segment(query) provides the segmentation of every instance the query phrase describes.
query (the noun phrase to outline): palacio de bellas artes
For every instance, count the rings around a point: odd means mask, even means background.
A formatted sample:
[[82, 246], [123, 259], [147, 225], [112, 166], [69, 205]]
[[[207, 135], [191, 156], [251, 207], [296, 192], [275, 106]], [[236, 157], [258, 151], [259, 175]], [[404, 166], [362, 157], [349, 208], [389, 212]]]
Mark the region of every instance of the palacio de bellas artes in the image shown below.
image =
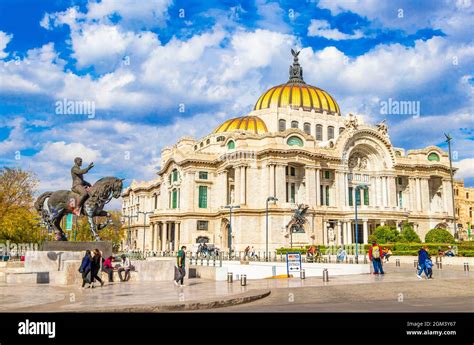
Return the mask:
[[[454, 235], [452, 185], [449, 154], [436, 146], [413, 148], [394, 147], [390, 139], [390, 129], [385, 122], [366, 123], [363, 116], [344, 112], [330, 92], [310, 84], [312, 80], [306, 80], [296, 50], [292, 50], [293, 61], [289, 63], [289, 80], [256, 94], [253, 110], [248, 114], [228, 119], [201, 138], [184, 137], [176, 138], [177, 142], [162, 149], [160, 166], [154, 179], [147, 181], [134, 181], [123, 192], [122, 213], [128, 217], [127, 235], [122, 244], [123, 248], [153, 252], [176, 251], [182, 244], [194, 249], [198, 243], [210, 243], [225, 251], [244, 251], [247, 246], [253, 246], [257, 251], [274, 250], [283, 247], [301, 247], [312, 245], [336, 246], [369, 243], [369, 237], [379, 225], [389, 225], [401, 230], [403, 222], [409, 222], [422, 240], [430, 229], [439, 228], [446, 229]], [[293, 231], [289, 225], [296, 212], [304, 212], [305, 221], [299, 231]], [[355, 205], [358, 209], [357, 228], [354, 216]], [[287, 73], [281, 70], [282, 82]]]

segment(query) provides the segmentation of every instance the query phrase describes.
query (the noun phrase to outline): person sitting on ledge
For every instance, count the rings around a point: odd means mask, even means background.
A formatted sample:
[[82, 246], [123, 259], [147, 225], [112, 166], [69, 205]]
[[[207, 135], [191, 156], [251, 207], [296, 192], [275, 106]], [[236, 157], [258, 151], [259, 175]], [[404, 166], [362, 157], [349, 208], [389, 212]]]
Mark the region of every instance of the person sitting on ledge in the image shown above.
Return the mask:
[[[118, 269], [118, 273], [119, 277], [122, 282], [128, 281], [130, 278], [131, 264], [129, 259], [126, 255], [122, 254], [121, 258], [122, 260]], [[125, 270], [125, 277], [122, 277], [122, 272], [124, 272]]]
[[103, 271], [108, 274], [108, 279], [109, 283], [112, 282], [113, 282], [113, 278], [114, 268], [112, 264], [113, 260], [113, 256], [109, 256], [103, 263], [102, 267], [102, 271]]
[[384, 247], [382, 251], [383, 255], [383, 257], [385, 260], [385, 262], [388, 262], [389, 260], [389, 258], [392, 254], [392, 252], [390, 248]]

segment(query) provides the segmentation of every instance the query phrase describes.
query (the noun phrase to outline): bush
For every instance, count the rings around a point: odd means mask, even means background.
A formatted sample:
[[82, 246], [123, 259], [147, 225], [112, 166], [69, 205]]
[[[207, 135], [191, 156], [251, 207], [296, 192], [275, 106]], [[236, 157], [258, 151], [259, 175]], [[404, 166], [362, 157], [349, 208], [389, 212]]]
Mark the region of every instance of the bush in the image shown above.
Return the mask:
[[451, 244], [455, 242], [454, 237], [447, 230], [443, 229], [432, 229], [426, 234], [425, 238], [425, 242], [430, 243], [447, 243]]
[[369, 236], [369, 243], [375, 240], [377, 243], [381, 244], [397, 242], [399, 237], [399, 234], [395, 227], [385, 226], [378, 226], [372, 235]]
[[410, 224], [406, 222], [404, 222], [402, 226], [402, 229], [399, 238], [399, 242], [410, 243], [410, 242], [421, 243], [421, 240], [418, 235]]

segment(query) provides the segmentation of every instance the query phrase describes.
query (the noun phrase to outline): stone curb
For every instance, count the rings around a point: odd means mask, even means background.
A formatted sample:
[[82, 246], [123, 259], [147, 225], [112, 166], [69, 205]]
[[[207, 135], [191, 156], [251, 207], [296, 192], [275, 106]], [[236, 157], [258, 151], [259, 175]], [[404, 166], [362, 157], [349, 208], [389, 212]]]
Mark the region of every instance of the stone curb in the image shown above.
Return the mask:
[[95, 313], [99, 312], [114, 313], [120, 312], [121, 313], [144, 313], [157, 312], [180, 311], [190, 311], [212, 309], [233, 306], [252, 302], [266, 297], [271, 294], [271, 290], [256, 290], [256, 291], [230, 296], [226, 298], [225, 296], [218, 300], [192, 301], [176, 304], [150, 305], [139, 305], [133, 306], [113, 307], [97, 308], [86, 310], [79, 310], [81, 311], [73, 310], [69, 311], [65, 310], [57, 311], [60, 312], [90, 312]]

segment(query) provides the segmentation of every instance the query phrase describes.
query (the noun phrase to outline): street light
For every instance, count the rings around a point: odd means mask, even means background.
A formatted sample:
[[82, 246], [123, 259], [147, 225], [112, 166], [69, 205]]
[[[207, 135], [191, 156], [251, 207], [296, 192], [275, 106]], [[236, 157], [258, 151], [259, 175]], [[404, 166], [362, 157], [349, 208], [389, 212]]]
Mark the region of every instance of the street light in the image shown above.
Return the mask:
[[268, 241], [269, 243], [268, 236], [268, 204], [270, 201], [274, 201], [275, 202], [279, 200], [276, 197], [270, 196], [266, 199], [266, 261], [268, 261], [268, 253], [269, 255], [268, 247]]
[[152, 214], [155, 212], [151, 211], [138, 211], [138, 214], [143, 214], [144, 216], [144, 226], [143, 243], [143, 256], [145, 259], [145, 243], [146, 225], [146, 217], [148, 214]]
[[231, 255], [232, 249], [232, 210], [234, 209], [238, 209], [241, 207], [237, 205], [226, 205], [225, 208], [229, 209], [230, 213], [229, 218], [229, 229], [228, 238], [229, 256], [229, 260]]
[[457, 231], [456, 222], [455, 201], [454, 198], [454, 184], [453, 175], [452, 162], [451, 143], [452, 137], [448, 134], [445, 133], [446, 141], [448, 144], [449, 155], [450, 171], [451, 185], [452, 193], [452, 197], [453, 217], [453, 233], [455, 236]]
[[365, 189], [364, 190], [368, 188], [368, 186], [364, 184], [360, 184], [355, 187], [355, 230], [356, 250], [356, 263], [358, 263], [358, 220], [357, 215], [358, 217], [357, 210], [357, 195], [359, 195], [359, 199], [362, 205], [362, 202], [360, 194], [360, 190], [363, 189]]

